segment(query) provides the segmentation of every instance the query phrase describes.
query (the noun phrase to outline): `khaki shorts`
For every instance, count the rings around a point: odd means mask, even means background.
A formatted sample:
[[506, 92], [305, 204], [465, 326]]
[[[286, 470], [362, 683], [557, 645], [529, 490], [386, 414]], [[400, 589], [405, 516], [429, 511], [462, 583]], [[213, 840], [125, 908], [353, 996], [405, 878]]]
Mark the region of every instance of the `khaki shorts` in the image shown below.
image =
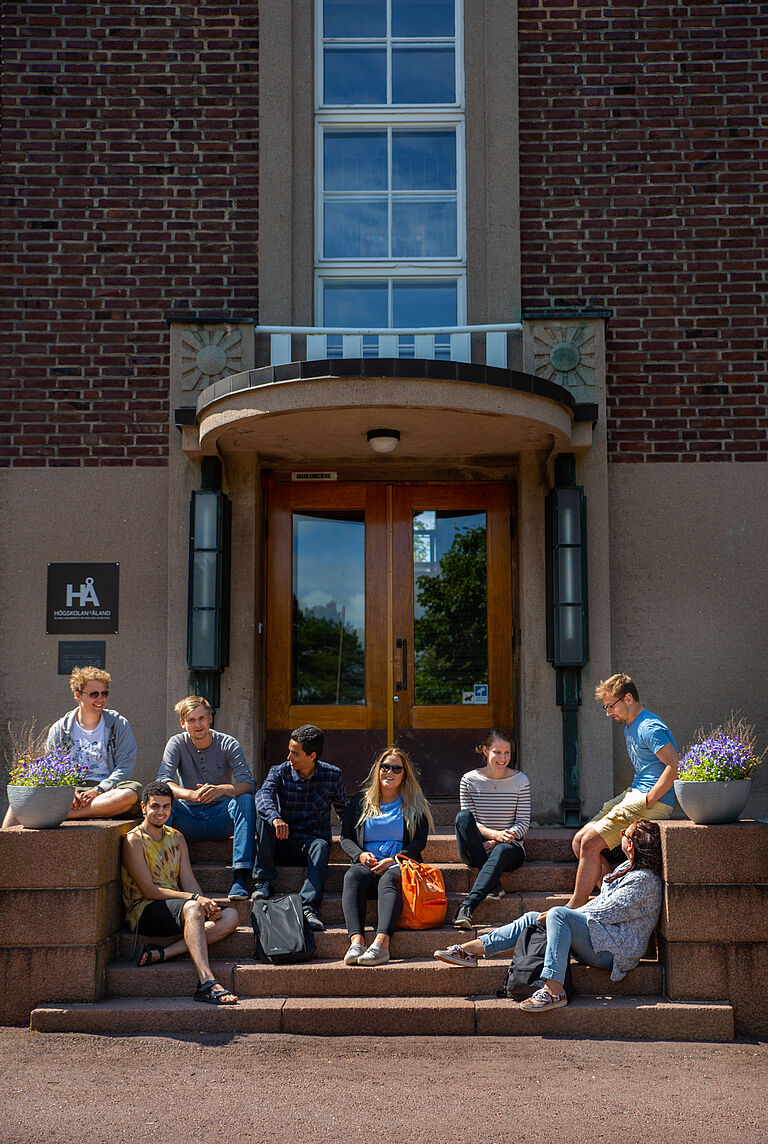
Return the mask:
[[672, 815], [672, 807], [658, 800], [651, 808], [646, 807], [645, 793], [634, 789], [630, 788], [617, 797], [606, 802], [596, 816], [587, 823], [603, 838], [607, 849], [612, 849], [620, 844], [622, 830], [638, 819], [643, 818], [653, 821], [664, 821]]
[[[120, 819], [141, 817], [141, 795], [143, 788], [140, 783], [130, 780], [125, 780], [116, 783], [112, 789], [129, 789], [133, 791], [136, 799], [135, 803], [125, 811], [115, 817]], [[83, 791], [90, 790], [98, 786], [98, 780], [85, 779], [76, 788], [79, 793]]]

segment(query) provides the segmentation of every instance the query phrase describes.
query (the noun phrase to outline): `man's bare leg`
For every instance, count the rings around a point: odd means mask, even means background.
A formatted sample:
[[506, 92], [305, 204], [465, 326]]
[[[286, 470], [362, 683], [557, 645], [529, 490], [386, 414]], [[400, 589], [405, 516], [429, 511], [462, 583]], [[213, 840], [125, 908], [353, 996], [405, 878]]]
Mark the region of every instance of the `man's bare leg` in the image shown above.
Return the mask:
[[215, 921], [205, 921], [203, 909], [197, 901], [190, 901], [185, 904], [183, 911], [184, 937], [166, 949], [166, 957], [175, 956], [187, 949], [195, 966], [200, 983], [213, 979], [214, 975], [211, 969], [207, 946], [223, 939], [236, 928], [239, 918], [237, 911], [231, 907], [226, 907]]
[[[574, 851], [579, 860], [577, 869], [574, 889], [570, 899], [566, 904], [569, 908], [577, 908], [586, 902], [603, 876], [604, 865], [607, 873], [608, 865], [602, 853], [606, 846], [604, 839], [591, 826], [585, 826], [574, 839]], [[578, 838], [578, 851], [576, 844]]]
[[124, 788], [117, 788], [98, 794], [89, 804], [78, 807], [74, 806], [67, 816], [68, 820], [77, 820], [91, 818], [116, 818], [128, 810], [136, 803], [136, 796], [132, 790]]

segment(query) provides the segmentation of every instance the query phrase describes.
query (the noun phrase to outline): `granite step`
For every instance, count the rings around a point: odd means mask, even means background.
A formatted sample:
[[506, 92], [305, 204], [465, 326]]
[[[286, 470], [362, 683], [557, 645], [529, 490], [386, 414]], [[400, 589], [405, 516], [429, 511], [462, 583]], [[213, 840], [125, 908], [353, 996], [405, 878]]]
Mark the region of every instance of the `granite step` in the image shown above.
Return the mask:
[[[393, 941], [393, 961], [373, 969], [346, 965], [341, 961], [347, 940], [337, 944], [337, 956], [332, 959], [321, 957], [306, 963], [277, 966], [255, 962], [248, 956], [240, 960], [216, 956], [211, 963], [218, 979], [243, 997], [270, 997], [465, 996], [478, 993], [493, 994], [502, 987], [510, 955], [480, 961], [476, 968], [448, 966], [434, 959], [433, 951], [446, 943], [438, 937], [423, 945], [420, 955], [403, 956]], [[196, 977], [192, 962], [180, 958], [148, 968], [138, 968], [132, 961], [114, 962], [106, 970], [106, 993], [107, 997], [164, 996], [184, 995], [194, 990]], [[620, 982], [611, 982], [609, 972], [573, 963], [574, 989], [581, 993], [593, 995], [652, 994], [661, 992], [663, 985], [661, 966], [655, 961], [644, 961]]]
[[[540, 912], [553, 906], [567, 904], [569, 891], [526, 892], [520, 893], [507, 892], [502, 899], [487, 899], [478, 907], [473, 916], [476, 923], [486, 927], [498, 926], [519, 917], [523, 913], [534, 909]], [[326, 925], [342, 925], [344, 921], [341, 894], [328, 894], [323, 900], [319, 913]], [[230, 905], [237, 910], [242, 924], [249, 924], [252, 904], [250, 900], [229, 901], [222, 893], [211, 892], [211, 896], [220, 906]], [[447, 892], [448, 907], [446, 916], [451, 922], [464, 897], [464, 893]], [[366, 917], [367, 923], [373, 926], [376, 916], [376, 901], [368, 901]], [[302, 878], [297, 875], [296, 883], [291, 889], [298, 891]]]
[[[576, 864], [540, 860], [527, 862], [520, 869], [502, 875], [501, 886], [506, 892], [522, 892], [570, 891], [574, 885]], [[194, 864], [195, 875], [204, 893], [216, 896], [226, 894], [232, 882], [231, 866], [216, 862], [204, 862], [196, 860]], [[457, 862], [433, 864], [441, 871], [447, 892], [467, 893], [477, 873]], [[275, 890], [279, 893], [298, 891], [305, 879], [304, 867], [282, 866], [277, 868]], [[344, 876], [349, 866], [349, 862], [329, 864], [325, 886], [327, 894], [341, 893]]]
[[727, 1042], [734, 1040], [733, 1011], [726, 1003], [673, 1003], [660, 996], [577, 997], [569, 1006], [551, 1012], [527, 1014], [513, 1002], [489, 996], [405, 996], [286, 998], [245, 998], [232, 1008], [207, 1006], [184, 996], [114, 998], [93, 1004], [42, 1005], [31, 1012], [30, 1029], [39, 1032], [73, 1032], [105, 1034], [152, 1034], [191, 1035], [214, 1032], [233, 1033], [255, 1032], [337, 1036], [365, 1034], [369, 1036], [422, 1035], [540, 1036], [570, 1038]]
[[[574, 830], [565, 828], [532, 828], [524, 840], [527, 862], [542, 861], [576, 863], [571, 846]], [[423, 855], [424, 860], [431, 863], [453, 863], [457, 861], [457, 849], [455, 836], [452, 830], [431, 835]], [[231, 840], [194, 842], [190, 844], [190, 855], [193, 862], [203, 862], [227, 864], [231, 861], [232, 845]], [[340, 846], [338, 834], [334, 834], [330, 857], [331, 863], [348, 863], [349, 859]]]

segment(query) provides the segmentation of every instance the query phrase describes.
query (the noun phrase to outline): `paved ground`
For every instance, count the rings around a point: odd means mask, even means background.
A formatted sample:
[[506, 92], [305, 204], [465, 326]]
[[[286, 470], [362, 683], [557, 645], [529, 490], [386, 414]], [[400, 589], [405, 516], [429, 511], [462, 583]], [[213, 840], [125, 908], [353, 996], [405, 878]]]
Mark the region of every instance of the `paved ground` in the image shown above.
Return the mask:
[[121, 1038], [32, 1034], [20, 1028], [0, 1030], [0, 1141], [7, 1144], [123, 1144], [156, 1141], [168, 1144], [253, 1144], [328, 1141], [355, 1144], [516, 1144], [593, 1144], [655, 1144], [668, 1141], [678, 1144], [765, 1144], [767, 1137], [768, 1042], [722, 1045], [497, 1038], [314, 1038], [283, 1035], [192, 1038], [150, 1037]]

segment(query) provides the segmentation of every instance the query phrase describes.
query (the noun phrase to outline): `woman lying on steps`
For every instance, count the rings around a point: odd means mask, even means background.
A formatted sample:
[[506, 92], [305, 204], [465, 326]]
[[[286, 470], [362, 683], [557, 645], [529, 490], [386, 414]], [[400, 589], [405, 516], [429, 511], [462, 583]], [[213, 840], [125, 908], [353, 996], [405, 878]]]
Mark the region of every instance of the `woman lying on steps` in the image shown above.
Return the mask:
[[559, 906], [539, 914], [533, 911], [475, 940], [434, 952], [434, 957], [451, 965], [475, 967], [479, 958], [513, 949], [523, 929], [536, 922], [546, 922], [547, 942], [543, 975], [546, 984], [518, 1007], [525, 1012], [536, 1012], [564, 1006], [568, 1003], [563, 984], [570, 953], [584, 964], [611, 971], [611, 981], [620, 980], [637, 965], [644, 954], [659, 917], [662, 897], [660, 832], [658, 824], [641, 818], [622, 831], [621, 845], [626, 861], [604, 878], [599, 895], [576, 909]]

